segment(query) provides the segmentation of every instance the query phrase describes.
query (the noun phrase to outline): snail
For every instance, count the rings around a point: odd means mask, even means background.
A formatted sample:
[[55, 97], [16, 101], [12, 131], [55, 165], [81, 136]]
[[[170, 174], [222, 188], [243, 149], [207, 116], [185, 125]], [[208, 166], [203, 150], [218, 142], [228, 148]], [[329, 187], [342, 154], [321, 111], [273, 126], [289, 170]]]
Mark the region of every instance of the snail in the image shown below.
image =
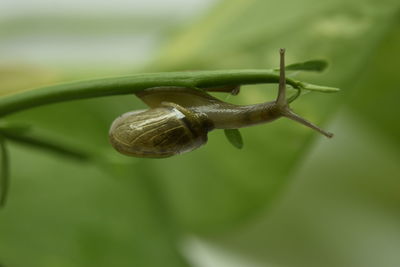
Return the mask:
[[[129, 156], [155, 158], [163, 158], [191, 151], [207, 143], [207, 133], [214, 129], [236, 129], [273, 121], [282, 117], [287, 117], [317, 131], [330, 138], [333, 134], [325, 131], [296, 114], [290, 109], [286, 97], [286, 85], [284, 55], [285, 49], [280, 49], [280, 71], [278, 96], [275, 101], [252, 105], [236, 105], [224, 102], [200, 90], [194, 90], [190, 88], [178, 87], [155, 87], [146, 89], [135, 94], [151, 109], [128, 112], [115, 119], [111, 126], [109, 133], [110, 142], [115, 149], [121, 153]], [[226, 86], [219, 88], [215, 88], [215, 91], [225, 91], [232, 90], [233, 95], [238, 93], [238, 86]]]

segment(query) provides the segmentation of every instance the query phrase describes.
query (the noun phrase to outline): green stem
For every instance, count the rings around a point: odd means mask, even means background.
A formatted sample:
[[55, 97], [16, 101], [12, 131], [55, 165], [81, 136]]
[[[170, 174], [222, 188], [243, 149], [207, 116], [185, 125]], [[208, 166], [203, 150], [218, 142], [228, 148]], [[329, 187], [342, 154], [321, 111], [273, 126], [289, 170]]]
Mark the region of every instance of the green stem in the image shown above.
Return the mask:
[[0, 137], [3, 137], [8, 140], [25, 145], [34, 147], [42, 149], [49, 151], [81, 161], [85, 161], [90, 159], [91, 155], [82, 148], [76, 148], [55, 140], [55, 139], [50, 137], [43, 134], [36, 134], [26, 131], [22, 131], [23, 128], [18, 126], [16, 127], [8, 127], [8, 128], [0, 126]]
[[[238, 85], [268, 83], [279, 83], [279, 76], [271, 70], [220, 70], [217, 71], [168, 72], [160, 73], [141, 74], [124, 77], [107, 78], [97, 79], [61, 84], [29, 90], [0, 98], [0, 116], [4, 116], [19, 111], [42, 105], [72, 100], [115, 95], [130, 94], [152, 87], [173, 86], [178, 86], [193, 88], [204, 88], [231, 85]], [[301, 89], [305, 89], [302, 83], [291, 79], [287, 78], [285, 82], [295, 88]]]
[[9, 161], [8, 152], [6, 146], [5, 141], [1, 135], [0, 138], [0, 208], [5, 206], [9, 185]]

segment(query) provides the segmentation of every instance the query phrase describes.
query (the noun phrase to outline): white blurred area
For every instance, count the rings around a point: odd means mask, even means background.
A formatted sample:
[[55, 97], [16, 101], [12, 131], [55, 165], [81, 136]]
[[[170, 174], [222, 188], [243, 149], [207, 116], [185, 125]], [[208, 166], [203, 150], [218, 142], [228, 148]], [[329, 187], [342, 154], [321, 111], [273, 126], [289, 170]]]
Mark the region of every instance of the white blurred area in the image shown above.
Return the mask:
[[147, 15], [164, 14], [173, 15], [181, 17], [188, 17], [197, 13], [207, 8], [216, 1], [214, 0], [169, 0], [165, 1], [159, 0], [135, 0], [131, 1], [127, 0], [115, 0], [111, 1], [101, 0], [42, 0], [3, 0], [0, 2], [1, 18], [13, 16], [32, 14], [58, 14], [62, 15], [69, 14], [78, 13], [86, 15], [91, 14], [142, 14]]
[[75, 0], [0, 0], [0, 65], [14, 64], [40, 66], [46, 68], [55, 68], [77, 66], [82, 68], [91, 67], [120, 70], [139, 67], [158, 55], [158, 51], [164, 40], [174, 32], [187, 26], [210, 7], [218, 0], [170, 0], [166, 1], [156, 0], [139, 1], [117, 0], [112, 1], [98, 0], [89, 0], [85, 1]]

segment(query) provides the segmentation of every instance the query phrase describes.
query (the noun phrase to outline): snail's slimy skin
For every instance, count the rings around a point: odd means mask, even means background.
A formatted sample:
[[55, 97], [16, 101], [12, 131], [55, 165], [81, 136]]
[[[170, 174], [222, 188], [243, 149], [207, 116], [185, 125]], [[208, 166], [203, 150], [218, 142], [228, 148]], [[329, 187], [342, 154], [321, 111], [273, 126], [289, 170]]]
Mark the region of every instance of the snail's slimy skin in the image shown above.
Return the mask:
[[148, 105], [151, 107], [157, 107], [164, 101], [175, 103], [188, 109], [196, 113], [201, 113], [206, 115], [213, 124], [215, 129], [234, 129], [252, 126], [258, 124], [270, 122], [282, 116], [281, 112], [277, 112], [278, 105], [275, 101], [260, 104], [240, 106], [224, 102], [210, 95], [205, 92], [188, 88], [170, 87], [158, 87], [156, 88], [150, 88], [136, 94], [140, 98]]

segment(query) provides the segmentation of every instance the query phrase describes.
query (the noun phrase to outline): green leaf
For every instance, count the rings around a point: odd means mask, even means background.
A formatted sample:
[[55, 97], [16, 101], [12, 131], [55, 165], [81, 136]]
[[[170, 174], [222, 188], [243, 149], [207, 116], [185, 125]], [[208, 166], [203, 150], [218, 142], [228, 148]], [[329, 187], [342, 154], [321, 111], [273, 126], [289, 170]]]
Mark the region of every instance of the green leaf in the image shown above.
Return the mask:
[[310, 91], [314, 91], [326, 93], [334, 93], [340, 91], [340, 89], [339, 88], [324, 86], [316, 85], [308, 83], [301, 82], [302, 89], [308, 90]]
[[[306, 58], [326, 58], [331, 67], [319, 77], [315, 76], [305, 87], [311, 90], [336, 91], [336, 89], [316, 87], [311, 84], [325, 84], [346, 89], [342, 93], [327, 97], [310, 94], [297, 101], [292, 107], [297, 113], [318, 124], [324, 123], [347, 99], [357, 79], [364, 69], [378, 43], [382, 41], [397, 14], [399, 4], [390, 0], [384, 0], [385, 4], [359, 0], [346, 3], [346, 8], [342, 8], [341, 2], [330, 0], [322, 4], [317, 0], [298, 1], [288, 0], [273, 4], [269, 1], [258, 0], [250, 1], [231, 0], [222, 2], [215, 10], [193, 27], [183, 32], [167, 45], [160, 59], [150, 66], [157, 69], [198, 69], [258, 67], [278, 65], [279, 60], [278, 49], [282, 47], [286, 48], [287, 64]], [[306, 157], [314, 138], [320, 138], [310, 131], [285, 119], [270, 124], [246, 129], [246, 149], [232, 159], [217, 144], [223, 140], [211, 135], [208, 146], [196, 154], [191, 156], [192, 160], [180, 159], [178, 167], [171, 162], [166, 163], [160, 162], [155, 163], [165, 172], [160, 173], [169, 199], [187, 229], [200, 233], [218, 232], [231, 226], [236, 226], [273, 203], [277, 193], [281, 192], [298, 164]], [[263, 95], [243, 90], [237, 99], [244, 101], [249, 99], [262, 101], [276, 96], [267, 93]], [[189, 180], [180, 174], [189, 171], [193, 174]], [[207, 199], [192, 196], [208, 195]], [[197, 162], [202, 162], [201, 167], [197, 167]], [[314, 6], [310, 10], [303, 6]], [[214, 176], [209, 175], [211, 168]], [[380, 10], [372, 13], [368, 10]], [[267, 172], [269, 179], [264, 179]], [[309, 77], [307, 73], [300, 74]], [[247, 170], [251, 170], [250, 176]]]
[[286, 66], [285, 69], [291, 71], [312, 71], [321, 72], [327, 68], [328, 64], [329, 63], [325, 60], [311, 60], [300, 63], [296, 63], [292, 64]]
[[400, 53], [397, 52], [400, 45], [400, 20], [396, 20], [391, 30], [388, 31], [388, 35], [378, 47], [369, 64], [365, 66], [363, 75], [359, 77], [359, 81], [355, 89], [356, 92], [349, 101], [348, 107], [359, 116], [365, 120], [371, 126], [381, 133], [386, 141], [391, 141], [396, 147], [400, 147], [400, 126], [397, 119], [399, 113], [398, 106], [400, 95], [399, 85], [400, 83], [400, 77], [398, 69], [398, 62], [400, 62]]
[[9, 161], [8, 152], [5, 144], [5, 140], [0, 135], [0, 207], [4, 207], [6, 203], [8, 193], [9, 185]]
[[226, 129], [225, 128], [224, 133], [229, 142], [235, 147], [239, 149], [242, 149], [243, 147], [243, 140], [240, 131], [237, 129]]

